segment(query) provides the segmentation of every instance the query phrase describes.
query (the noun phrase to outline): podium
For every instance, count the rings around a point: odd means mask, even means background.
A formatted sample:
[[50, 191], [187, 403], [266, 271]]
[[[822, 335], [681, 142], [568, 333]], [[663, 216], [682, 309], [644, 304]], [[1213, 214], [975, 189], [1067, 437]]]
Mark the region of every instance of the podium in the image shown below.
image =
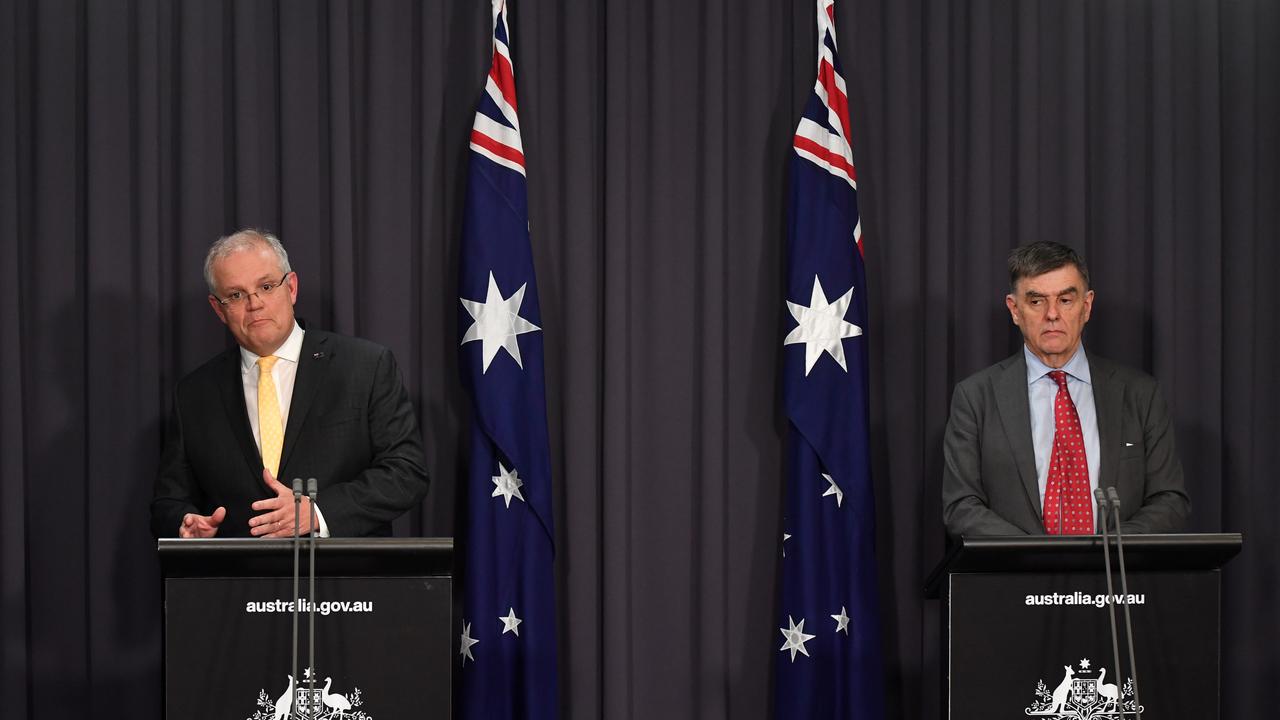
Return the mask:
[[[1163, 720], [1211, 720], [1220, 716], [1220, 568], [1241, 549], [1239, 533], [1125, 536], [1124, 543], [1129, 595], [1122, 598], [1114, 540], [1112, 544], [1113, 596], [1107, 593], [1102, 536], [1031, 536], [963, 538], [950, 550], [926, 582], [926, 597], [942, 597], [944, 717], [953, 720], [1029, 717], [1069, 720], [1119, 720], [1137, 717], [1129, 669], [1123, 603], [1131, 612], [1142, 717]], [[1115, 668], [1108, 606], [1115, 604], [1121, 668]]]
[[[315, 555], [315, 665], [308, 668], [308, 604], [300, 602], [298, 677], [292, 678], [293, 601], [292, 592], [293, 543], [288, 540], [236, 539], [163, 539], [158, 542], [164, 592], [164, 707], [168, 720], [232, 719], [259, 720], [389, 720], [450, 717], [452, 538], [374, 539], [329, 538], [317, 540]], [[307, 599], [308, 550], [304, 539], [300, 556], [300, 597]]]

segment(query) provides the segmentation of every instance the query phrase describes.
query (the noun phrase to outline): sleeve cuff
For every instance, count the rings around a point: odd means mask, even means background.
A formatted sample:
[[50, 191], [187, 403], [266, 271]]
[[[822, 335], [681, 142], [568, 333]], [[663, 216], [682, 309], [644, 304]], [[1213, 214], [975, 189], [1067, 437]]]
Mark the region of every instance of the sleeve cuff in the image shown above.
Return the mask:
[[318, 537], [325, 538], [331, 537], [330, 532], [321, 510], [318, 505], [313, 503], [314, 510], [319, 527]]

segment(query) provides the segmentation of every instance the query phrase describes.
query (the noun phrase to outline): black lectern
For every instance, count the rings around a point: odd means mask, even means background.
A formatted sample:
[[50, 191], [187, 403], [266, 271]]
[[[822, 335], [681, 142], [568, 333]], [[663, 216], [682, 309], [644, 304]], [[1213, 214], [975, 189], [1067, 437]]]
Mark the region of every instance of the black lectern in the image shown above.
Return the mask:
[[[1137, 717], [1124, 637], [1123, 603], [1131, 612], [1143, 717], [1164, 720], [1212, 720], [1219, 717], [1220, 566], [1240, 551], [1240, 534], [1131, 536], [1124, 539], [1129, 594], [1122, 597], [1118, 577], [1112, 595], [1107, 592], [1101, 536], [1048, 537], [1044, 536], [964, 538], [952, 548], [927, 581], [926, 595], [943, 597], [945, 716], [954, 720], [1023, 717], [1082, 720], [1117, 720]], [[1115, 603], [1121, 650], [1121, 668], [1117, 670], [1113, 657], [1108, 606]]]
[[[165, 632], [165, 717], [170, 719], [323, 720], [397, 720], [403, 718], [448, 718], [450, 714], [452, 538], [409, 539], [332, 539], [316, 542], [315, 665], [308, 668], [307, 602], [300, 602], [298, 677], [292, 677], [292, 543], [286, 540], [228, 539], [158, 541], [164, 580]], [[302, 552], [303, 583], [300, 595], [306, 596], [307, 551]]]

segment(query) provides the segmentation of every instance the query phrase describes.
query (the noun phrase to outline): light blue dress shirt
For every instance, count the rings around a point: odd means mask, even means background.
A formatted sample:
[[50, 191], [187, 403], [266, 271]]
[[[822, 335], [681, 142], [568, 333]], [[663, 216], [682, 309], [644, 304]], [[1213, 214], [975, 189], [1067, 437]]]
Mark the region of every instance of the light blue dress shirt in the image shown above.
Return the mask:
[[[1048, 374], [1054, 369], [1047, 366], [1024, 345], [1024, 354], [1026, 361], [1030, 417], [1040, 501], [1043, 507], [1055, 431], [1054, 404], [1058, 386]], [[1067, 388], [1077, 411], [1081, 424], [1089, 473], [1090, 497], [1098, 486], [1100, 462], [1100, 445], [1094, 396], [1089, 366], [1082, 344], [1073, 356], [1061, 369], [1067, 373]]]

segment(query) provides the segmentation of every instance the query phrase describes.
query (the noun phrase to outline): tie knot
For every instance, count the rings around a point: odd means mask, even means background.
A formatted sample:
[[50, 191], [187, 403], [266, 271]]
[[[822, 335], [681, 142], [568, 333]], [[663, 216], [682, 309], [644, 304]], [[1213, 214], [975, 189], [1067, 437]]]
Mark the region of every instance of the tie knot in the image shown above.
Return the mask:
[[274, 356], [264, 356], [259, 358], [257, 362], [260, 368], [260, 372], [271, 372], [273, 367], [279, 359], [278, 357], [273, 355]]
[[1058, 385], [1059, 389], [1066, 389], [1067, 385], [1067, 375], [1064, 371], [1058, 370], [1052, 370], [1048, 374], [1052, 380]]

